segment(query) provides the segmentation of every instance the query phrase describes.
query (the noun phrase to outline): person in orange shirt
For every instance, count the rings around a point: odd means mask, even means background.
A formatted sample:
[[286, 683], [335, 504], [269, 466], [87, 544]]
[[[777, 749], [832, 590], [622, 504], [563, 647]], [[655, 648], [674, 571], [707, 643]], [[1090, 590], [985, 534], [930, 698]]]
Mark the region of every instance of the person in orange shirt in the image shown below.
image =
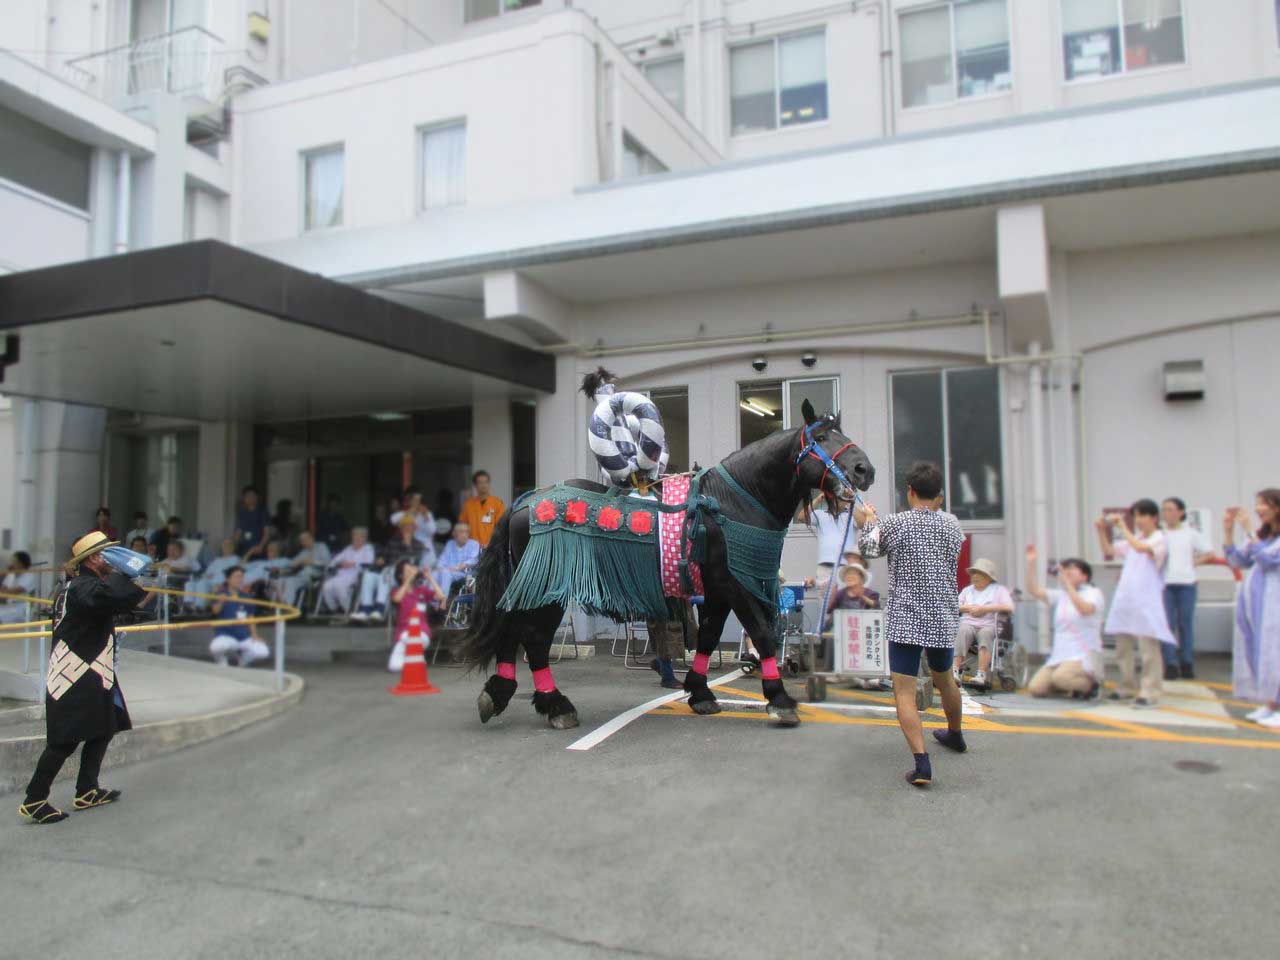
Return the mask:
[[476, 495], [466, 500], [463, 504], [459, 518], [459, 522], [468, 524], [473, 537], [483, 547], [487, 546], [497, 523], [507, 508], [502, 500], [491, 493], [491, 479], [488, 471], [480, 470], [473, 474], [472, 480]]

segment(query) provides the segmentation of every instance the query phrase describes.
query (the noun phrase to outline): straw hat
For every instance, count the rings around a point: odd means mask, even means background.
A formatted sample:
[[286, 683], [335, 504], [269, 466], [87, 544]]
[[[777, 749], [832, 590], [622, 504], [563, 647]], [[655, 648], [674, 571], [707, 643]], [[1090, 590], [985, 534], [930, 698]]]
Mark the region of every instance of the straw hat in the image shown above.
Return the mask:
[[993, 561], [984, 558], [974, 561], [972, 565], [966, 569], [968, 573], [978, 572], [985, 575], [994, 582], [998, 582], [997, 571], [997, 567]]
[[74, 568], [78, 566], [84, 560], [110, 546], [116, 546], [120, 542], [110, 540], [106, 534], [100, 531], [93, 531], [78, 539], [72, 546], [72, 555], [69, 565]]
[[842, 583], [846, 572], [851, 569], [859, 571], [862, 575], [864, 588], [870, 588], [873, 581], [873, 575], [867, 567], [861, 563], [853, 562], [841, 567], [838, 572], [838, 579]]

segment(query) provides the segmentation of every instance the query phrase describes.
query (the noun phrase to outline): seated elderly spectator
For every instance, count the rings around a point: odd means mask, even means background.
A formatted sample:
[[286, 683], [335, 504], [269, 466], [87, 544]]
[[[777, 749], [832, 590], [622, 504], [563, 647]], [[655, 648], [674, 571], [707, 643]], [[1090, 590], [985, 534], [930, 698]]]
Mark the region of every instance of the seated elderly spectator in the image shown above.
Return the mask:
[[273, 575], [281, 573], [289, 567], [291, 561], [281, 556], [281, 544], [274, 540], [267, 542], [264, 556], [244, 564], [244, 587], [252, 593], [262, 594]]
[[360, 579], [362, 567], [372, 567], [376, 558], [375, 550], [368, 540], [368, 532], [366, 527], [354, 527], [351, 532], [351, 543], [334, 557], [331, 566], [335, 572], [326, 580], [321, 589], [320, 609], [341, 613], [345, 613]]
[[164, 559], [167, 555], [167, 547], [169, 540], [182, 537], [182, 520], [177, 516], [170, 516], [166, 522], [166, 526], [157, 530], [150, 539], [149, 545], [154, 546], [156, 551], [155, 559]]
[[28, 602], [15, 598], [25, 596], [37, 596], [39, 587], [38, 575], [29, 571], [32, 565], [30, 556], [26, 551], [14, 551], [8, 569], [0, 583], [0, 623], [18, 623], [37, 618], [38, 611], [29, 611]]
[[253, 616], [253, 607], [243, 601], [250, 598], [243, 590], [244, 570], [234, 565], [227, 571], [225, 584], [217, 592], [225, 597], [213, 603], [212, 612], [219, 621], [226, 621], [226, 625], [219, 624], [210, 645], [210, 652], [217, 664], [224, 666], [228, 665], [230, 656], [237, 655], [237, 666], [246, 667], [253, 662], [270, 656], [270, 650], [258, 634], [256, 624], [246, 624], [238, 623]]
[[181, 539], [174, 538], [167, 541], [165, 557], [156, 564], [156, 569], [166, 584], [185, 583], [200, 570], [200, 565], [194, 558], [187, 556], [185, 545]]
[[1028, 594], [1040, 601], [1052, 605], [1053, 639], [1049, 658], [1031, 679], [1028, 690], [1033, 696], [1070, 695], [1074, 698], [1090, 698], [1099, 690], [1102, 674], [1102, 632], [1105, 597], [1099, 589], [1091, 584], [1091, 567], [1085, 560], [1067, 559], [1059, 563], [1058, 581], [1061, 589], [1047, 590], [1038, 586], [1037, 549], [1030, 545], [1026, 550]]
[[[198, 593], [211, 594], [224, 584], [228, 570], [241, 564], [235, 552], [234, 541], [230, 538], [226, 538], [221, 543], [219, 556], [210, 562], [200, 575], [189, 580], [186, 588], [189, 593]], [[193, 596], [189, 601], [195, 608], [204, 609], [209, 605], [209, 600]]]
[[434, 550], [429, 541], [424, 542], [415, 535], [417, 527], [415, 517], [408, 513], [403, 513], [397, 525], [397, 535], [380, 548], [373, 569], [362, 573], [358, 608], [352, 614], [352, 621], [380, 620], [384, 616], [391, 587], [387, 573], [394, 571], [399, 563], [404, 560], [424, 569], [429, 569], [435, 558]]
[[317, 541], [314, 535], [308, 530], [303, 530], [298, 534], [299, 550], [291, 559], [277, 583], [275, 599], [279, 602], [297, 606], [303, 591], [312, 583], [320, 578], [331, 561], [331, 555], [327, 546]]
[[[141, 538], [145, 543], [149, 541], [154, 531], [149, 527], [147, 514], [141, 510], [134, 514], [133, 523], [133, 529], [129, 530], [122, 542], [130, 545], [136, 538]], [[146, 553], [145, 548], [136, 552]], [[138, 549], [131, 545], [130, 549]]]
[[443, 591], [445, 598], [449, 597], [453, 584], [464, 578], [468, 570], [478, 563], [481, 547], [477, 541], [471, 538], [469, 524], [461, 520], [454, 524], [451, 537], [441, 552], [436, 569], [436, 579]]
[[880, 598], [877, 592], [870, 589], [871, 575], [863, 565], [856, 563], [849, 563], [841, 568], [837, 575], [842, 588], [833, 592], [829, 603], [828, 612], [840, 609], [853, 609], [860, 610], [880, 608]]
[[971, 581], [959, 594], [958, 600], [961, 619], [955, 642], [956, 657], [954, 671], [956, 679], [960, 679], [962, 664], [974, 646], [978, 647], [978, 669], [971, 680], [979, 688], [986, 685], [997, 638], [998, 615], [1013, 613], [1013, 599], [1008, 589], [997, 582], [997, 567], [989, 559], [977, 559], [968, 570]]

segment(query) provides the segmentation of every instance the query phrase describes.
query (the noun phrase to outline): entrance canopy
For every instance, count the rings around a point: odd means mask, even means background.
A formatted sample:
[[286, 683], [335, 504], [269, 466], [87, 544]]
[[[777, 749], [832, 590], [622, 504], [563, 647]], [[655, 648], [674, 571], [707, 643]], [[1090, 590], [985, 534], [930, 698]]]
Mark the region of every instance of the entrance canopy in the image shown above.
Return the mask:
[[477, 397], [555, 391], [555, 363], [551, 356], [216, 241], [200, 241], [0, 276], [0, 327], [9, 346], [0, 369], [0, 390], [8, 394], [194, 419], [264, 421], [465, 405]]

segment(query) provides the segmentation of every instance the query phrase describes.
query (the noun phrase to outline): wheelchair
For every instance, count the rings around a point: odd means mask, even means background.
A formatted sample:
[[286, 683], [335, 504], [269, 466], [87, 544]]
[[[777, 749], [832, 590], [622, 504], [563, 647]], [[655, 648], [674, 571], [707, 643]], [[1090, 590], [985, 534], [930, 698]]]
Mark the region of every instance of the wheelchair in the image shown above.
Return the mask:
[[987, 685], [981, 687], [973, 683], [972, 678], [978, 667], [978, 648], [976, 640], [971, 644], [970, 649], [957, 659], [956, 668], [962, 679], [962, 685], [983, 690], [993, 690], [998, 688], [1004, 692], [1012, 692], [1027, 685], [1030, 675], [1030, 668], [1027, 651], [1014, 637], [1012, 617], [1008, 614], [997, 614], [996, 635]]
[[475, 603], [475, 579], [474, 568], [470, 568], [457, 580], [451, 585], [444, 625], [445, 629], [465, 630], [469, 627]]
[[[807, 659], [804, 624], [804, 584], [784, 584], [779, 589], [778, 617], [776, 623], [778, 642], [777, 658], [780, 674], [793, 678], [810, 669]], [[759, 666], [758, 658], [747, 652], [748, 634], [743, 629], [740, 635], [737, 658], [745, 675], [751, 675]]]

